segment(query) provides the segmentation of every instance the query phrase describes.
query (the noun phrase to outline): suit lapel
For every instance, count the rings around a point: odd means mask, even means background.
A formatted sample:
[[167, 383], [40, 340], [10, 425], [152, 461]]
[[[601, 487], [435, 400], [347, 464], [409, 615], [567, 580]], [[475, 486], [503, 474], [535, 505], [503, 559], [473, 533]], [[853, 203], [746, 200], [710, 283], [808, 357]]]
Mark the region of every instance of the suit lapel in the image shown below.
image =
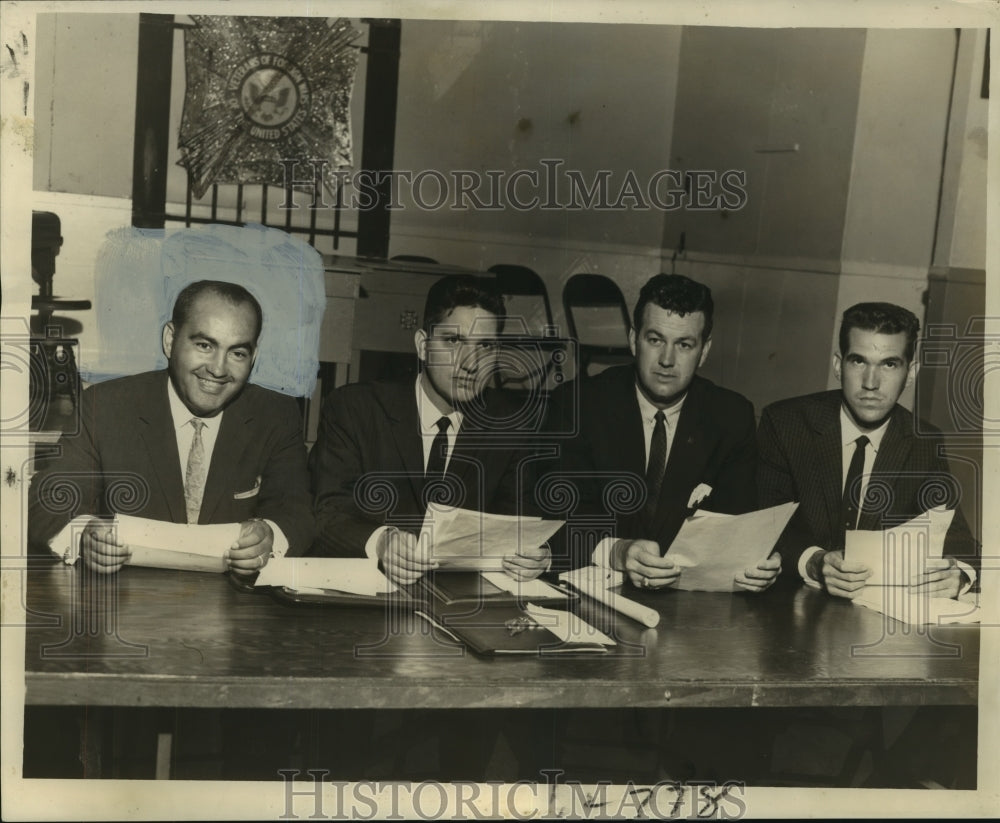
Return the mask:
[[814, 434], [815, 462], [816, 482], [826, 510], [833, 535], [842, 532], [843, 480], [843, 452], [839, 420], [840, 398], [839, 392], [833, 392], [823, 397], [810, 416], [810, 421]]
[[669, 453], [651, 534], [661, 534], [667, 519], [675, 515], [676, 507], [668, 504], [671, 499], [679, 500], [678, 491], [692, 489], [705, 479], [700, 476], [707, 456], [711, 451], [711, 433], [706, 429], [701, 411], [702, 399], [701, 384], [693, 383], [678, 418]]
[[254, 415], [245, 402], [237, 399], [223, 414], [219, 431], [213, 451], [199, 515], [199, 523], [208, 523], [222, 502], [225, 494], [233, 485], [232, 475], [240, 455], [244, 454], [251, 445]]
[[[606, 405], [606, 417], [602, 422], [600, 431], [594, 433], [595, 440], [603, 440], [607, 445], [620, 453], [620, 459], [611, 462], [622, 466], [644, 478], [646, 466], [646, 438], [640, 409], [637, 397], [634, 371], [629, 368], [623, 371], [622, 387], [609, 390], [604, 397]], [[619, 402], [618, 397], [628, 398], [624, 405]]]
[[[906, 463], [912, 444], [912, 433], [906, 430], [900, 419], [900, 407], [896, 406], [873, 464], [872, 473], [880, 484], [887, 483], [893, 486], [892, 493], [889, 497], [891, 501], [895, 493], [895, 482], [900, 470]], [[883, 529], [882, 517], [890, 512], [885, 510], [872, 512], [862, 508], [859, 518], [858, 529]]]
[[146, 480], [157, 485], [172, 520], [181, 523], [186, 522], [186, 511], [184, 502], [183, 479], [181, 475], [176, 435], [167, 392], [167, 376], [165, 371], [154, 388], [147, 396], [136, 398], [139, 434], [148, 457], [149, 468], [146, 474]]
[[423, 444], [416, 402], [415, 388], [412, 382], [407, 381], [402, 383], [384, 384], [380, 386], [379, 397], [388, 418], [392, 446], [398, 456], [398, 463], [407, 476], [413, 496], [418, 508], [422, 510], [423, 475], [424, 471]]

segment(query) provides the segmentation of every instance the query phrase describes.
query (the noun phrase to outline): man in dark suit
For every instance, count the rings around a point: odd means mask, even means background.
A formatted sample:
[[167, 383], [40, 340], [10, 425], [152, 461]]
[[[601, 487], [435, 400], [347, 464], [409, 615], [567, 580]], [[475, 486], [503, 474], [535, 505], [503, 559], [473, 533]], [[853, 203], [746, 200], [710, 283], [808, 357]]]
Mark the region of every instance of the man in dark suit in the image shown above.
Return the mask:
[[[950, 495], [949, 507], [955, 506], [958, 487], [940, 454], [941, 435], [925, 424], [917, 435], [913, 415], [896, 402], [916, 376], [917, 365], [914, 354], [920, 322], [910, 311], [889, 303], [862, 303], [845, 310], [839, 333], [839, 350], [833, 355], [833, 367], [841, 389], [783, 400], [764, 409], [758, 432], [759, 456], [758, 488], [762, 507], [799, 500], [799, 507], [779, 541], [779, 551], [808, 584], [823, 586], [831, 594], [852, 599], [864, 585], [872, 570], [844, 559], [845, 532], [849, 529], [879, 529], [912, 519]], [[978, 549], [960, 510], [956, 510], [946, 538], [944, 559], [927, 561], [925, 572], [913, 580], [912, 591], [953, 598], [972, 583], [976, 573], [958, 557], [973, 563]]]
[[[417, 536], [429, 499], [471, 510], [505, 514], [521, 513], [518, 479], [521, 441], [511, 426], [516, 417], [502, 393], [487, 388], [496, 375], [497, 341], [505, 315], [503, 299], [488, 282], [477, 277], [447, 275], [429, 289], [422, 327], [415, 332], [414, 342], [421, 369], [416, 381], [353, 384], [338, 388], [325, 397], [317, 441], [309, 458], [319, 534], [313, 552], [329, 556], [370, 556], [379, 558], [388, 577], [398, 583], [411, 583], [436, 566], [432, 545], [418, 545]], [[532, 578], [545, 571], [549, 563], [549, 548], [523, 546], [503, 559], [504, 570], [516, 578]]]
[[241, 523], [240, 537], [228, 551], [228, 566], [239, 575], [250, 576], [265, 564], [272, 552], [304, 553], [314, 536], [300, 413], [294, 399], [247, 383], [255, 359], [263, 315], [256, 299], [240, 285], [202, 280], [181, 290], [161, 337], [169, 368], [89, 386], [81, 395], [81, 432], [60, 438], [60, 454], [32, 478], [28, 537], [34, 548], [50, 543], [74, 554], [77, 547], [69, 544], [72, 535], [80, 534], [79, 547], [87, 566], [100, 573], [116, 572], [131, 554], [104, 518], [119, 513], [178, 523]]
[[[710, 289], [683, 276], [659, 274], [641, 288], [628, 338], [635, 365], [610, 368], [593, 378], [582, 379], [579, 391], [579, 432], [562, 446], [559, 473], [575, 479], [585, 487], [582, 515], [589, 516], [604, 502], [607, 478], [631, 479], [644, 503], [616, 512], [615, 536], [601, 540], [593, 552], [593, 561], [626, 572], [633, 585], [655, 590], [677, 583], [682, 571], [665, 554], [684, 521], [698, 506], [722, 513], [742, 513], [756, 509], [754, 418], [752, 404], [744, 397], [696, 375], [711, 349], [713, 303]], [[781, 558], [775, 555], [735, 577], [738, 587], [758, 592], [770, 586], [780, 569]], [[550, 420], [569, 420], [567, 405], [578, 401], [569, 385], [554, 393]], [[592, 559], [576, 551], [569, 563], [583, 566]], [[587, 476], [596, 476], [599, 482], [588, 484]]]

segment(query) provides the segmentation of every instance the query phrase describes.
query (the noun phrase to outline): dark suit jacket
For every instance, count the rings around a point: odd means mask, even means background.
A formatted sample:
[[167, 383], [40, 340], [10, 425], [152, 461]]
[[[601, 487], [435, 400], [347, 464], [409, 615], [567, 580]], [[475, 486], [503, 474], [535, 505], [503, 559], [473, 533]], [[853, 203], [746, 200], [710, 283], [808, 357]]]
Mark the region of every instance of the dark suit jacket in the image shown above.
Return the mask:
[[[836, 390], [779, 401], [763, 410], [758, 432], [759, 467], [758, 482], [761, 508], [796, 500], [801, 504], [777, 544], [787, 570], [793, 572], [803, 551], [811, 546], [840, 551], [844, 546], [844, 530], [841, 525], [843, 460], [840, 424], [841, 391]], [[896, 404], [874, 463], [870, 483], [877, 483], [887, 491], [879, 496], [886, 504], [882, 511], [862, 510], [857, 527], [861, 529], [878, 529], [904, 522], [949, 498], [948, 507], [955, 506], [960, 490], [939, 453], [941, 438], [931, 426], [921, 427], [932, 434], [915, 436], [913, 414]], [[956, 511], [946, 539], [945, 552], [974, 565], [978, 549], [960, 509]]]
[[[317, 440], [309, 457], [318, 534], [312, 553], [324, 556], [364, 557], [366, 540], [379, 526], [390, 525], [418, 533], [426, 507], [423, 498], [424, 473], [423, 454], [414, 382], [410, 381], [350, 384], [336, 389], [325, 397]], [[457, 496], [449, 502], [462, 508], [510, 515], [523, 511], [518, 481], [520, 460], [525, 456], [524, 443], [510, 432], [494, 431], [483, 415], [465, 413], [449, 462], [446, 479]], [[489, 392], [484, 399], [487, 420], [510, 420], [502, 392]]]
[[[650, 520], [644, 512], [646, 447], [633, 366], [613, 367], [580, 384], [578, 435], [561, 444], [556, 473], [562, 475], [581, 492], [580, 504], [571, 512], [563, 536], [573, 547], [559, 546], [562, 559], [574, 566], [587, 564], [601, 535], [598, 529], [587, 539], [578, 528], [600, 516], [613, 519], [615, 537], [656, 540], [665, 553], [691, 510], [686, 506], [696, 486], [706, 483], [713, 493], [700, 505], [707, 510], [735, 514], [756, 509], [755, 421], [752, 404], [743, 396], [695, 375], [681, 410], [665, 470], [655, 517]], [[550, 408], [549, 430], [565, 429], [570, 415], [565, 405], [576, 402], [573, 387], [568, 385], [556, 390]], [[540, 479], [538, 494], [541, 499], [548, 497], [552, 475]]]
[[[186, 522], [182, 472], [167, 392], [168, 377], [165, 370], [112, 380], [86, 388], [80, 399], [81, 429], [78, 435], [60, 437], [61, 455], [41, 462], [30, 486], [29, 539], [36, 548], [41, 547], [73, 517], [80, 514], [111, 515], [119, 513], [178, 523]], [[305, 552], [314, 536], [300, 411], [294, 399], [249, 383], [225, 411], [208, 470], [199, 523], [240, 522], [255, 517], [273, 520], [289, 541], [291, 554]]]

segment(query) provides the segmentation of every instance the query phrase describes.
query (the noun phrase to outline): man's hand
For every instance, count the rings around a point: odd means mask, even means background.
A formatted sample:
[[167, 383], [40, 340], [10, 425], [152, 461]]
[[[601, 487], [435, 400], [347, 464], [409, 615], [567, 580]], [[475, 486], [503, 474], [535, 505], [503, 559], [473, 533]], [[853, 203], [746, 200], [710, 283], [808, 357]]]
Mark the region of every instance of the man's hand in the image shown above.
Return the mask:
[[909, 589], [911, 594], [923, 594], [936, 597], [956, 598], [960, 592], [962, 575], [955, 558], [947, 557], [927, 559], [924, 563], [924, 572], [911, 578]]
[[262, 520], [249, 520], [241, 523], [240, 535], [226, 553], [225, 557], [228, 566], [232, 571], [241, 576], [249, 576], [257, 572], [266, 565], [272, 550], [274, 538], [273, 532], [270, 526]]
[[652, 589], [662, 589], [676, 584], [681, 574], [681, 568], [665, 557], [661, 556], [659, 545], [653, 540], [621, 540], [614, 546], [612, 564], [614, 568], [625, 571], [634, 586], [641, 588]]
[[764, 591], [774, 583], [781, 571], [781, 555], [776, 553], [759, 562], [755, 568], [745, 569], [743, 573], [735, 577], [735, 582], [738, 587], [745, 590], [758, 593]]
[[97, 520], [92, 520], [85, 528], [81, 538], [81, 551], [86, 565], [94, 571], [103, 574], [110, 574], [118, 571], [131, 555], [131, 549], [119, 539], [114, 528]]
[[503, 558], [503, 571], [516, 580], [530, 580], [537, 577], [548, 569], [551, 559], [551, 552], [547, 544], [537, 548], [521, 547], [516, 554], [508, 555]]
[[407, 585], [414, 582], [427, 572], [436, 568], [439, 564], [432, 559], [427, 541], [421, 546], [418, 542], [416, 535], [391, 527], [380, 535], [376, 551], [387, 577], [396, 584]]
[[827, 591], [832, 595], [853, 599], [864, 586], [866, 581], [872, 574], [871, 570], [862, 564], [845, 560], [843, 551], [823, 551], [815, 554], [809, 561], [808, 574], [822, 584]]

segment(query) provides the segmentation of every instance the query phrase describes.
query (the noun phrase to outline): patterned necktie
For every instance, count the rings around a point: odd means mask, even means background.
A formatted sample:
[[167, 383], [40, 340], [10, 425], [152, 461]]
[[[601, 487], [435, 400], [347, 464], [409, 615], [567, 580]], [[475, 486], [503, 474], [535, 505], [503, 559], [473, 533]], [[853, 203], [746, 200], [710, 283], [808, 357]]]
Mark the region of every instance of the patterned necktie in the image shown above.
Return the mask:
[[185, 502], [188, 523], [197, 524], [204, 491], [206, 477], [205, 452], [202, 437], [202, 430], [206, 424], [198, 418], [192, 418], [190, 422], [194, 429], [194, 434], [188, 456], [185, 477]]
[[451, 423], [449, 417], [441, 417], [437, 422], [438, 431], [432, 442], [425, 472], [425, 481], [432, 481], [441, 478], [445, 473], [447, 458], [447, 448], [448, 444], [447, 431]]
[[655, 424], [650, 443], [649, 458], [647, 466], [645, 479], [647, 490], [646, 512], [651, 516], [656, 512], [665, 468], [667, 445], [665, 418], [662, 409], [655, 414]]
[[860, 492], [866, 448], [870, 441], [867, 436], [861, 435], [855, 442], [855, 450], [850, 463], [844, 487], [843, 500], [844, 526], [847, 531], [856, 529], [859, 514], [861, 509]]

